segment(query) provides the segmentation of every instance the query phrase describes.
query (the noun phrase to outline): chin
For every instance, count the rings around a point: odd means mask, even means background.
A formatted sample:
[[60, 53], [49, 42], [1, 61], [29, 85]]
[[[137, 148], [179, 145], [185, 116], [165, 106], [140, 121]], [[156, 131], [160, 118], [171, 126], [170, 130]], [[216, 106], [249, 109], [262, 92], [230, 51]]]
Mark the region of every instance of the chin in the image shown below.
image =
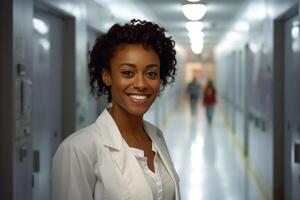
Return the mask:
[[142, 117], [148, 110], [150, 108], [145, 108], [147, 109], [143, 108], [139, 109], [140, 108], [136, 108], [132, 109], [128, 110], [128, 111], [131, 115], [138, 116]]
[[130, 111], [131, 114], [134, 115], [139, 116], [143, 116], [150, 108], [153, 102], [154, 101], [151, 101], [144, 105], [131, 105], [129, 106], [128, 104], [127, 110]]
[[128, 113], [132, 114], [130, 115], [138, 116], [142, 116], [148, 111], [151, 106], [153, 102], [152, 100], [146, 104], [142, 105], [140, 105], [132, 104], [132, 102], [128, 103], [126, 107], [125, 107]]

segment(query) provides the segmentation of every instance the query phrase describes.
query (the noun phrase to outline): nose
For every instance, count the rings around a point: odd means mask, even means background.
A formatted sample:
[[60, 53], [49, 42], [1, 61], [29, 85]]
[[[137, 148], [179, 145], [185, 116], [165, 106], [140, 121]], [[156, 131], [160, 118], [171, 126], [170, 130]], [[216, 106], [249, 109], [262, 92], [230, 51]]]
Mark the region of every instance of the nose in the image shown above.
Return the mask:
[[145, 78], [142, 74], [139, 74], [134, 80], [134, 84], [133, 82], [134, 87], [139, 89], [141, 90], [146, 88], [147, 84]]

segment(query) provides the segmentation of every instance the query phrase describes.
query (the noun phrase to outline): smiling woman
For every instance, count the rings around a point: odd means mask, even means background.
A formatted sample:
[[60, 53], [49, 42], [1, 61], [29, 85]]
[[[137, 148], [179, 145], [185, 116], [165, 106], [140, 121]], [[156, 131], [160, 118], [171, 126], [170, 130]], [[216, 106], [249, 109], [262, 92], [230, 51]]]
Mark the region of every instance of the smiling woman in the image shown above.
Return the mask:
[[105, 34], [98, 38], [90, 56], [89, 70], [91, 90], [96, 96], [107, 95], [107, 100], [113, 104], [102, 112], [95, 123], [73, 134], [62, 143], [56, 153], [53, 160], [53, 172], [52, 176], [53, 186], [53, 200], [101, 200], [108, 199], [119, 200], [124, 199], [141, 200], [180, 200], [179, 179], [173, 165], [161, 131], [158, 128], [142, 119], [145, 113], [165, 86], [173, 82], [176, 69], [175, 44], [171, 37], [165, 37], [165, 29], [152, 22], [132, 20], [129, 24], [122, 25], [116, 24]]
[[151, 47], [147, 48], [144, 47], [140, 44], [128, 44], [117, 47], [115, 55], [111, 60], [111, 65], [110, 70], [102, 70], [102, 78], [105, 84], [111, 88], [111, 93], [113, 101], [113, 106], [111, 110], [112, 115], [118, 115], [124, 111], [135, 116], [142, 116], [148, 109], [158, 94], [160, 86], [160, 60], [156, 52]]

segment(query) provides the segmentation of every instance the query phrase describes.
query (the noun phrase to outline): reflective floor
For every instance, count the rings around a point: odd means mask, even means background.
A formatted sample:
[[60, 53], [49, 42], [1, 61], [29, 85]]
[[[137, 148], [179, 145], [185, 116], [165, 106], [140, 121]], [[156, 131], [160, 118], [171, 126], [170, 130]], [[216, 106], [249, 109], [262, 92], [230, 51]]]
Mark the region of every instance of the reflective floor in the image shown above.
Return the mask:
[[199, 106], [197, 115], [192, 118], [189, 108], [187, 104], [183, 104], [178, 110], [170, 116], [168, 123], [163, 129], [168, 146], [176, 168], [179, 174], [180, 178], [182, 200], [259, 200], [263, 198], [255, 184], [248, 174], [242, 157], [235, 146], [233, 141], [233, 137], [226, 125], [219, 109], [216, 110], [213, 121], [211, 126], [207, 125], [203, 106]]

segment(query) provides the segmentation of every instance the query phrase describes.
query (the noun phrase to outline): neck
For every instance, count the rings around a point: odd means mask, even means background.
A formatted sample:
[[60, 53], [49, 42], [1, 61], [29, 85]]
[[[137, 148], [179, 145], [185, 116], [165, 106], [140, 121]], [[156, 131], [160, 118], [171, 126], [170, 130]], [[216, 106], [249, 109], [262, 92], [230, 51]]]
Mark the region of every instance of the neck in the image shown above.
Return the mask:
[[137, 139], [139, 139], [144, 135], [141, 133], [144, 133], [143, 122], [143, 116], [139, 116], [133, 115], [127, 112], [126, 110], [117, 108], [113, 106], [110, 112], [112, 117], [116, 123], [120, 131], [122, 136], [124, 139], [133, 137]]

